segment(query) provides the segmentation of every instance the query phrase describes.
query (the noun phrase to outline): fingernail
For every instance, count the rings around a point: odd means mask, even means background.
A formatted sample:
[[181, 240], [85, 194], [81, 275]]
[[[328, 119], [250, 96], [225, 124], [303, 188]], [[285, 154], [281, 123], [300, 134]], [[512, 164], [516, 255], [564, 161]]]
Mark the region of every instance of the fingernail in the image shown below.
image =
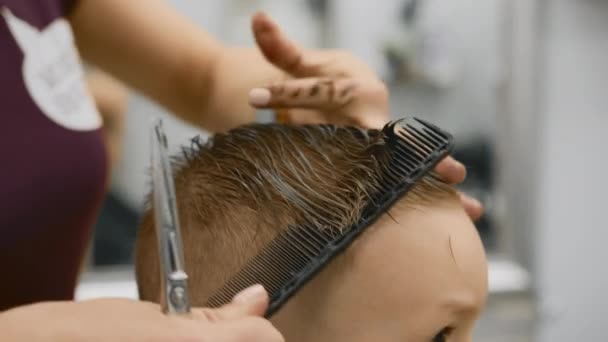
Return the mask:
[[459, 161], [455, 159], [453, 159], [453, 167], [457, 169], [466, 169], [465, 165]]
[[477, 199], [466, 194], [462, 193], [460, 193], [461, 199], [466, 204], [471, 207], [480, 208], [482, 208], [482, 203]]
[[256, 106], [265, 106], [269, 104], [271, 97], [271, 91], [265, 88], [255, 88], [250, 91], [249, 96], [249, 101], [251, 105]]
[[234, 297], [232, 302], [241, 304], [253, 301], [257, 301], [260, 297], [266, 296], [266, 292], [263, 286], [258, 284], [245, 289], [240, 292]]
[[452, 169], [453, 169], [452, 173], [457, 173], [464, 172], [465, 176], [464, 176], [466, 179], [466, 172], [467, 174], [466, 166], [458, 160], [452, 159], [453, 162], [451, 164]]
[[481, 208], [482, 207], [482, 203], [477, 199], [475, 198], [469, 197], [469, 201], [470, 200], [472, 205], [477, 208]]

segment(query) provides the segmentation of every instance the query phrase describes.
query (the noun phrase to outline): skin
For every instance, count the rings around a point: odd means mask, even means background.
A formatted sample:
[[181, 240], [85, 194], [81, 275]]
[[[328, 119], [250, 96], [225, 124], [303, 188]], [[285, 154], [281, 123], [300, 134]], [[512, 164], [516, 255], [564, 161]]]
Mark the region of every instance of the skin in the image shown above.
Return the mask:
[[128, 93], [127, 89], [119, 82], [110, 76], [100, 71], [96, 70], [87, 75], [87, 85], [99, 112], [103, 120], [103, 132], [106, 143], [108, 153], [109, 169], [112, 170], [120, 162], [125, 121], [125, 117], [127, 109]]
[[57, 341], [65, 342], [78, 341], [105, 342], [115, 341], [150, 342], [158, 341], [181, 342], [284, 342], [283, 338], [269, 322], [260, 317], [268, 305], [268, 296], [262, 287], [252, 287], [238, 294], [230, 304], [218, 309], [193, 309], [191, 315], [186, 318], [163, 315], [159, 306], [155, 304], [124, 299], [109, 299], [93, 300], [76, 303], [70, 302], [50, 302], [34, 304], [13, 309], [0, 314], [0, 331], [2, 331], [2, 341], [13, 342], [26, 341], [30, 342]]
[[[357, 125], [370, 128], [380, 128], [388, 119], [388, 90], [370, 69], [350, 54], [338, 51], [302, 49], [286, 38], [272, 21], [261, 13], [252, 19], [252, 29], [258, 45], [254, 48], [226, 47], [160, 0], [79, 0], [69, 18], [79, 51], [85, 60], [156, 101], [184, 120], [213, 132], [223, 131], [254, 120], [253, 106], [260, 108], [280, 108], [286, 111], [286, 122], [305, 123], [325, 122]], [[158, 314], [158, 308], [143, 303], [128, 301], [101, 300], [80, 304], [65, 302], [37, 304], [19, 308], [0, 315], [0, 330], [4, 332], [3, 339], [37, 341], [69, 340], [194, 341], [281, 341], [281, 337], [260, 318], [257, 325], [235, 321], [228, 325], [217, 322], [185, 320], [176, 325], [175, 318], [168, 318]], [[438, 173], [454, 182], [464, 180], [465, 167], [450, 158], [438, 165]], [[252, 93], [271, 92], [267, 101], [253, 101]], [[275, 88], [282, 85], [291, 90], [289, 98], [282, 98]], [[33, 331], [29, 328], [48, 317], [57, 318]], [[111, 317], [118, 328], [100, 323]], [[474, 214], [482, 211], [480, 207], [469, 201]], [[61, 322], [70, 322], [69, 329]]]
[[[103, 0], [80, 0], [69, 19], [74, 31], [77, 46], [84, 59], [159, 103], [184, 120], [213, 132], [223, 131], [255, 120], [254, 108], [281, 109], [283, 122], [300, 123], [331, 123], [356, 125], [368, 128], [381, 128], [389, 119], [389, 95], [386, 86], [368, 66], [347, 51], [305, 49], [289, 39], [269, 17], [260, 12], [252, 18], [252, 30], [257, 46], [252, 48], [226, 46], [196, 26], [161, 0]], [[451, 158], [447, 158], [437, 166], [437, 172], [452, 183], [462, 182], [466, 174], [465, 166]], [[463, 204], [472, 218], [477, 219], [482, 213], [480, 202], [463, 195]], [[260, 102], [252, 93], [269, 92], [269, 99]], [[102, 22], [112, 22], [112, 25], [98, 25]]]
[[[281, 104], [291, 109], [303, 107], [316, 110], [312, 121], [339, 122], [379, 127], [388, 120], [388, 91], [372, 70], [349, 53], [330, 50], [306, 50], [299, 47], [284, 36], [273, 21], [262, 13], [252, 19], [252, 29], [258, 46], [254, 48], [227, 47], [196, 26], [161, 0], [138, 0], [126, 2], [119, 0], [80, 0], [69, 18], [72, 25], [80, 53], [89, 62], [112, 74], [123, 82], [147, 95], [185, 120], [212, 131], [220, 131], [253, 121], [254, 109], [248, 103], [249, 92], [256, 88], [268, 87], [278, 81], [283, 81], [292, 88], [293, 81], [305, 78], [309, 80], [332, 78], [347, 79], [355, 87], [347, 104], [322, 92], [307, 97], [309, 101], [302, 103], [302, 98], [294, 98]], [[266, 103], [257, 103], [260, 108], [272, 108], [277, 102], [272, 99]], [[310, 90], [312, 84], [298, 86]], [[112, 22], [112, 25], [99, 25], [100, 22]], [[336, 107], [341, 112], [334, 116]]]
[[366, 341], [385, 342], [403, 341], [414, 342], [431, 342], [442, 329], [449, 327], [446, 342], [470, 342], [474, 325], [485, 303], [487, 294], [487, 266], [484, 250], [475, 228], [461, 206], [455, 203], [413, 210], [402, 207], [393, 208], [390, 213], [396, 221], [386, 216], [367, 231], [345, 256], [329, 266], [273, 318], [275, 325], [283, 334], [287, 340], [292, 342], [337, 341], [362, 342]]

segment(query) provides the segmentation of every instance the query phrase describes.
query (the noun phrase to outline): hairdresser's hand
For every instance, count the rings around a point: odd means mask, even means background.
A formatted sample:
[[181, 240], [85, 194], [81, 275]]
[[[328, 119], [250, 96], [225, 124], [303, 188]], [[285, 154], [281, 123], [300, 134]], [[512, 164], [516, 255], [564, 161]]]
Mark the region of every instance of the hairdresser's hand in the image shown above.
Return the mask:
[[[270, 18], [261, 13], [254, 16], [252, 24], [253, 32], [259, 48], [269, 62], [285, 72], [285, 80], [260, 88], [253, 89], [250, 93], [250, 102], [254, 107], [275, 109], [282, 115], [281, 120], [293, 123], [322, 123], [326, 122], [361, 126], [367, 128], [380, 128], [389, 120], [388, 93], [386, 86], [368, 66], [351, 55], [343, 51], [321, 50], [309, 50], [303, 49], [287, 38]], [[447, 181], [454, 184], [462, 182], [466, 175], [466, 168], [449, 156], [437, 166], [436, 171]], [[469, 216], [475, 221], [481, 216], [483, 209], [479, 201], [461, 193], [461, 200]]]
[[0, 331], [2, 331], [2, 341], [26, 341], [30, 342], [45, 341], [142, 341], [205, 341], [238, 342], [275, 342], [284, 341], [279, 332], [266, 320], [260, 317], [266, 308], [268, 300], [264, 289], [254, 288], [251, 293], [243, 292], [231, 304], [220, 309], [194, 309], [190, 318], [168, 317], [161, 313], [158, 305], [124, 299], [102, 299], [76, 303], [70, 302], [56, 302], [36, 304], [15, 309], [0, 314]]
[[[466, 177], [466, 169], [464, 165], [450, 156], [448, 156], [438, 164], [435, 170], [445, 181], [451, 184], [457, 184], [463, 182]], [[479, 201], [459, 191], [460, 198], [463, 206], [470, 218], [474, 221], [480, 218], [483, 213], [483, 207]]]
[[369, 67], [349, 53], [335, 50], [313, 50], [303, 49], [287, 38], [270, 18], [264, 14], [258, 13], [253, 18], [252, 29], [259, 48], [267, 60], [285, 73], [285, 79], [250, 91], [250, 104], [258, 108], [267, 108], [274, 109], [283, 116], [280, 120], [295, 123], [330, 123], [354, 125], [369, 128], [381, 128], [389, 119], [387, 87]]

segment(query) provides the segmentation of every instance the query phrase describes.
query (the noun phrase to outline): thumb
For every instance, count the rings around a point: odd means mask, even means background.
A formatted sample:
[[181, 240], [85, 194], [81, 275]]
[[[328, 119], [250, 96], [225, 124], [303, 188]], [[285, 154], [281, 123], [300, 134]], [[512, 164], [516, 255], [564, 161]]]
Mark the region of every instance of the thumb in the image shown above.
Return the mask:
[[253, 16], [252, 23], [252, 30], [257, 44], [262, 53], [267, 60], [274, 65], [285, 72], [297, 77], [310, 77], [315, 75], [317, 70], [312, 66], [306, 64], [304, 50], [286, 36], [278, 26], [269, 16], [262, 12], [258, 12]]
[[240, 292], [236, 295], [231, 303], [217, 309], [204, 308], [200, 309], [194, 309], [192, 312], [195, 319], [208, 322], [213, 322], [234, 320], [250, 316], [263, 316], [268, 306], [269, 302], [268, 294], [262, 285], [254, 285]]

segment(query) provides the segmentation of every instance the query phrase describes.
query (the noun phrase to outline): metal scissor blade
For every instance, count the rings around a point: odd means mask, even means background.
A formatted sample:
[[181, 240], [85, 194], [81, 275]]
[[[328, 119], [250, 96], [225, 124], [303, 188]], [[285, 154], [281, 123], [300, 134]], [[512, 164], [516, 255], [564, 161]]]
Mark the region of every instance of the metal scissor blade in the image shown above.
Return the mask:
[[160, 299], [163, 312], [170, 314], [190, 314], [190, 308], [187, 283], [188, 277], [184, 267], [183, 247], [177, 209], [175, 191], [171, 167], [167, 149], [167, 139], [162, 126], [162, 122], [159, 118], [153, 124], [151, 130], [151, 144], [152, 148], [151, 159], [153, 183], [153, 205], [155, 216], [155, 224], [158, 241], [159, 261], [162, 293]]

